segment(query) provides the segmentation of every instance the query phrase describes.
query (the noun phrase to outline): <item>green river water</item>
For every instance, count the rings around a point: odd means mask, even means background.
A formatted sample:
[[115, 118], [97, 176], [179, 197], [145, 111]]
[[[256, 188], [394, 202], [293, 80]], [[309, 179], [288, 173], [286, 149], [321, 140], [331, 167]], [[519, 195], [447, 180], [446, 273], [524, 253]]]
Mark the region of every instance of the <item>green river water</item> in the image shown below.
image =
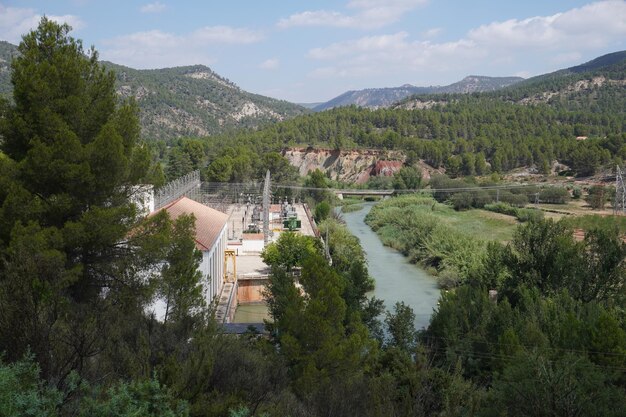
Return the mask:
[[[416, 316], [416, 328], [427, 327], [433, 311], [437, 304], [440, 292], [435, 279], [417, 266], [409, 263], [402, 254], [388, 247], [384, 246], [378, 237], [363, 220], [375, 203], [366, 203], [361, 210], [342, 214], [348, 228], [352, 234], [358, 237], [366, 255], [370, 274], [375, 280], [375, 289], [372, 295], [384, 301], [387, 309], [392, 309], [396, 302], [403, 301], [412, 308]], [[238, 306], [234, 321], [238, 323], [261, 322], [267, 317], [267, 307], [262, 304]]]
[[379, 238], [364, 221], [365, 217], [375, 203], [363, 204], [363, 209], [354, 212], [342, 214], [348, 228], [352, 234], [359, 238], [362, 247], [365, 252], [370, 274], [375, 280], [375, 289], [372, 295], [383, 300], [387, 309], [392, 310], [396, 302], [403, 301], [412, 308], [416, 316], [416, 327], [421, 328], [427, 326], [438, 301], [440, 292], [435, 278], [416, 265], [409, 263], [403, 255], [395, 250], [383, 245]]

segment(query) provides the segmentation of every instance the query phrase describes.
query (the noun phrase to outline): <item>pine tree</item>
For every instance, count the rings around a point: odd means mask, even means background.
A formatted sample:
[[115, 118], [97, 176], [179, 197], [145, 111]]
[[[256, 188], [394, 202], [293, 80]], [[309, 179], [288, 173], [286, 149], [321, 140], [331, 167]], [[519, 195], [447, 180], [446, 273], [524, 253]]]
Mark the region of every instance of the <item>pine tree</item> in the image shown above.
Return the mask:
[[145, 269], [157, 262], [156, 255], [142, 251], [137, 243], [146, 236], [130, 233], [140, 220], [137, 208], [130, 198], [148, 178], [151, 170], [149, 150], [139, 144], [139, 128], [136, 105], [130, 102], [119, 105], [114, 86], [114, 75], [103, 68], [94, 49], [84, 51], [81, 43], [68, 35], [71, 27], [53, 22], [44, 17], [36, 30], [25, 35], [19, 47], [20, 56], [12, 62], [12, 82], [14, 86], [14, 103], [5, 108], [0, 124], [3, 158], [0, 163], [4, 191], [0, 193], [0, 351], [6, 352], [7, 360], [18, 360], [30, 349], [41, 366], [43, 377], [62, 387], [71, 371], [76, 370], [86, 376], [98, 374], [107, 365], [107, 374], [146, 375], [142, 353], [142, 332], [137, 328], [150, 295]]

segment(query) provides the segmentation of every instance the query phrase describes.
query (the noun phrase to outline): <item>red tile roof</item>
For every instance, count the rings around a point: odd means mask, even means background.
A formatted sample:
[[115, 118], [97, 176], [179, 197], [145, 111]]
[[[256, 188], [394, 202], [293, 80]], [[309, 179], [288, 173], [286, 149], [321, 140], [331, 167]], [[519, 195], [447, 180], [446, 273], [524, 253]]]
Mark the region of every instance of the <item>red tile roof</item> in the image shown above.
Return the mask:
[[176, 219], [183, 214], [194, 214], [195, 218], [196, 238], [195, 236], [196, 245], [199, 250], [209, 251], [219, 236], [220, 232], [226, 224], [228, 219], [228, 215], [190, 199], [186, 197], [182, 197], [158, 210], [166, 210], [172, 219]]

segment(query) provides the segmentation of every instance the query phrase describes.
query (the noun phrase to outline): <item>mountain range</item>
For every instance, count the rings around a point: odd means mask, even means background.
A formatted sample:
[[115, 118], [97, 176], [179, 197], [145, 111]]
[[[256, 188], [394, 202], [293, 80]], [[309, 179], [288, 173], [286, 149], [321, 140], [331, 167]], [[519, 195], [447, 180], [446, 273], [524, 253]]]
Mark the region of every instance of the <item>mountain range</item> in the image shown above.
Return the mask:
[[[268, 122], [279, 121], [309, 112], [303, 107], [284, 101], [247, 92], [205, 66], [200, 65], [148, 70], [138, 70], [108, 62], [102, 62], [106, 67], [115, 71], [117, 79], [116, 88], [121, 98], [134, 96], [140, 108], [140, 120], [142, 128], [142, 136], [148, 139], [167, 139], [184, 136], [205, 136], [224, 132], [234, 128], [247, 127], [257, 127]], [[0, 40], [0, 94], [9, 95], [12, 90], [10, 79], [10, 63], [12, 58], [18, 54], [16, 46]]]
[[498, 90], [525, 80], [520, 77], [492, 77], [471, 75], [458, 82], [445, 86], [439, 86], [419, 87], [408, 84], [403, 85], [399, 87], [383, 88], [374, 88], [349, 91], [338, 96], [324, 103], [319, 104], [312, 109], [315, 111], [321, 111], [337, 107], [354, 105], [371, 109], [389, 107], [407, 97], [415, 95], [457, 93], [463, 93], [484, 92]]
[[[522, 104], [548, 104], [552, 107], [567, 110], [589, 110], [595, 113], [618, 109], [622, 112], [626, 109], [626, 51], [620, 51], [601, 56], [583, 64], [526, 79], [510, 86], [489, 92], [482, 93], [484, 98]], [[394, 104], [392, 108], [417, 109], [430, 108], [437, 104], [445, 104], [450, 101], [458, 100], [458, 96], [447, 94], [417, 94], [408, 97]]]
[[[352, 105], [368, 108], [394, 107], [401, 108], [427, 108], [454, 98], [455, 95], [480, 92], [498, 99], [525, 104], [546, 103], [563, 107], [584, 105], [588, 107], [607, 105], [613, 108], [621, 103], [625, 86], [623, 75], [626, 65], [626, 50], [602, 56], [583, 64], [532, 78], [469, 76], [458, 82], [445, 86], [416, 87], [408, 84], [393, 88], [375, 88], [347, 92], [325, 103], [305, 104], [300, 105], [244, 91], [230, 81], [203, 65], [147, 70], [138, 70], [108, 62], [102, 64], [115, 71], [117, 78], [117, 91], [121, 98], [134, 96], [140, 108], [140, 118], [143, 138], [165, 140], [183, 136], [204, 136], [222, 133], [237, 128], [255, 128], [268, 123], [280, 121], [311, 112]], [[9, 96], [12, 90], [10, 79], [10, 62], [18, 53], [15, 45], [0, 40], [0, 95]], [[613, 94], [616, 87], [622, 94]]]

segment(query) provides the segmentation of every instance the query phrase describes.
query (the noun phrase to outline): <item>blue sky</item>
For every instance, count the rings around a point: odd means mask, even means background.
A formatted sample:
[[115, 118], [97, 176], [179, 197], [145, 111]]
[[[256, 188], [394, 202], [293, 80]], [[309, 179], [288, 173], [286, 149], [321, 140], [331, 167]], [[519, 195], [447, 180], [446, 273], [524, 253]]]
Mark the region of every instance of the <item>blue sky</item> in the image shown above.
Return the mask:
[[0, 0], [0, 39], [18, 43], [21, 35], [35, 26], [42, 14], [74, 26], [73, 36], [83, 39], [86, 46], [95, 45], [102, 59], [136, 68], [155, 68], [203, 63], [248, 91], [297, 102], [326, 101], [350, 89], [397, 86], [407, 83], [420, 86], [449, 84], [471, 74], [497, 76], [519, 75], [527, 77], [582, 63], [603, 54], [626, 49], [626, 1], [532, 0], [519, 1], [493, 0], [380, 0], [306, 1], [240, 0], [216, 1], [150, 0], [138, 1], [54, 0]]

